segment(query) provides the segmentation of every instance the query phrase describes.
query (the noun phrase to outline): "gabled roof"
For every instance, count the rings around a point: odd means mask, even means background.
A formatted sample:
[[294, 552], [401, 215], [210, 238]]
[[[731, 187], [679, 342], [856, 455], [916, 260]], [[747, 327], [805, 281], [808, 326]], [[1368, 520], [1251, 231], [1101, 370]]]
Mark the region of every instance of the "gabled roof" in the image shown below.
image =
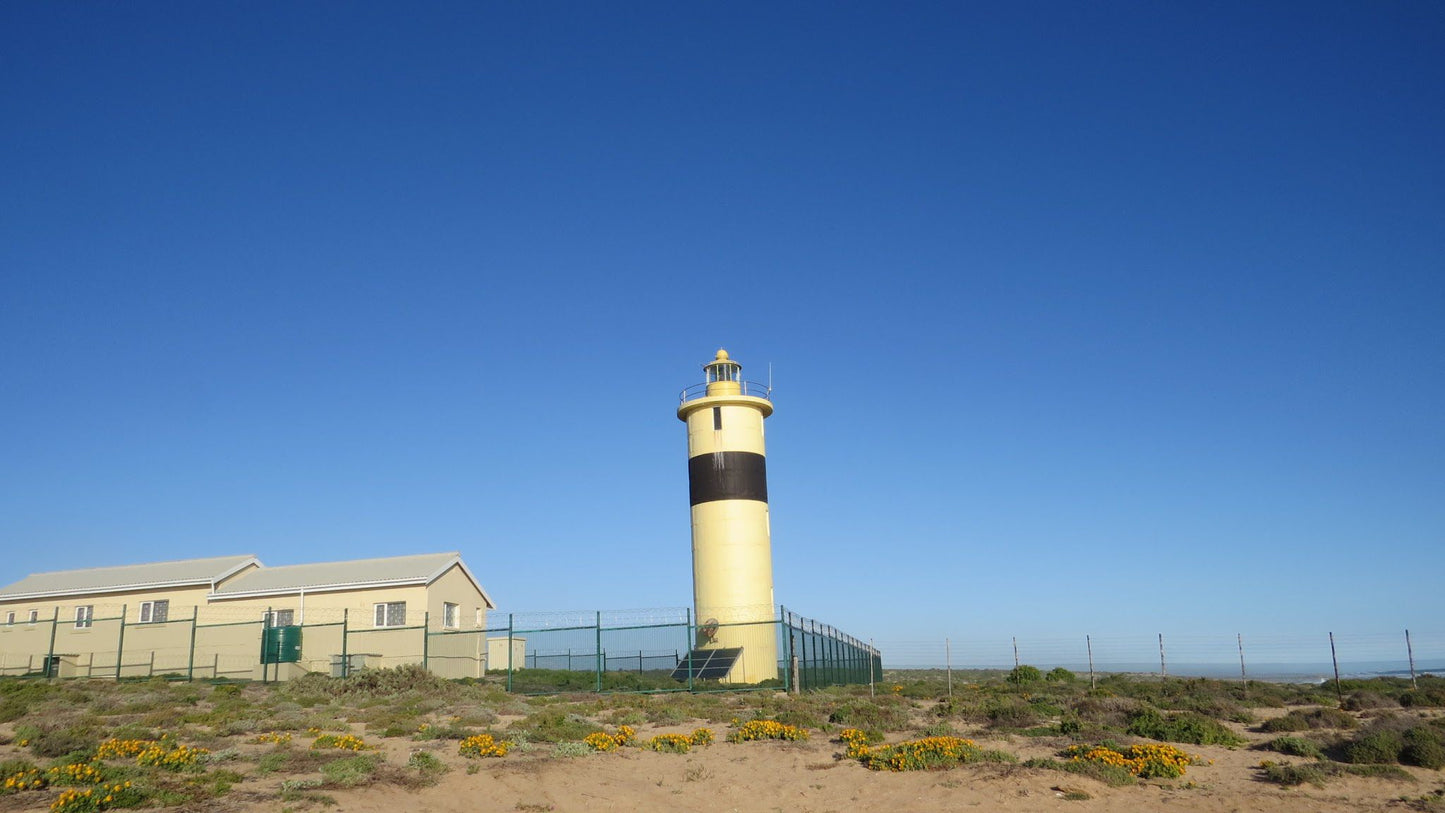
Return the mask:
[[49, 572], [32, 574], [15, 583], [0, 589], [0, 600], [56, 597], [138, 590], [149, 590], [193, 586], [211, 586], [248, 566], [261, 564], [254, 555], [232, 556]]
[[261, 568], [246, 574], [215, 590], [212, 595], [214, 599], [245, 598], [272, 595], [292, 595], [304, 592], [331, 592], [369, 588], [428, 585], [457, 565], [481, 594], [489, 609], [495, 608], [495, 604], [456, 552], [442, 553]]

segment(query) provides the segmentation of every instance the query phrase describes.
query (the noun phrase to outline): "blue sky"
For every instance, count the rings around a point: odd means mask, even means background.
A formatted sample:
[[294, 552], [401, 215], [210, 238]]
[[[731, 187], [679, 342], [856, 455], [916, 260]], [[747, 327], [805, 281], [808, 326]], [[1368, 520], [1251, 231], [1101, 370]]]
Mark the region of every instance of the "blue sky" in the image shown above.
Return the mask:
[[591, 4], [6, 3], [0, 16], [0, 539], [5, 583], [39, 570], [249, 552], [275, 564], [459, 549], [506, 610], [679, 607], [691, 601], [685, 438], [675, 400], [720, 345], [777, 389], [768, 437], [777, 599], [865, 639], [1265, 632], [1280, 636], [1437, 630], [1445, 608], [1445, 147], [1445, 6], [1429, 3]]

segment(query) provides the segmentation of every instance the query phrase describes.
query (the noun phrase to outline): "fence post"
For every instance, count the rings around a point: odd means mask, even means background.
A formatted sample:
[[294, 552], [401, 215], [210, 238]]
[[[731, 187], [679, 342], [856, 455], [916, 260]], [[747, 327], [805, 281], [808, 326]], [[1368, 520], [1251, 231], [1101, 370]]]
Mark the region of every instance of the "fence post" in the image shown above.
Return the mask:
[[1012, 641], [1015, 663], [1016, 670], [1021, 664], [1019, 656], [1017, 641], [1016, 636], [1012, 636]]
[[1342, 703], [1343, 699], [1335, 643], [1332, 631], [1329, 634], [1330, 645], [1338, 700]]
[[947, 681], [947, 695], [951, 701], [953, 696], [952, 687], [951, 656], [951, 644], [949, 638], [945, 637], [945, 644], [946, 671]]
[[1405, 636], [1411, 679], [1412, 689], [1418, 689], [1413, 652], [1409, 630], [1405, 629]]
[[510, 693], [513, 689], [513, 647], [514, 615], [509, 612], [508, 617], [507, 658], [507, 675], [506, 690]]
[[603, 686], [603, 673], [605, 669], [605, 662], [602, 647], [601, 611], [599, 609], [596, 613], [596, 633], [595, 637], [596, 645], [596, 666], [597, 670], [596, 681], [596, 691], [601, 694]]
[[687, 658], [688, 692], [694, 691], [694, 682], [695, 662], [693, 658], [693, 654], [695, 646], [695, 633], [693, 625], [693, 618], [691, 614], [691, 606], [686, 609], [687, 634], [688, 654]]
[[[872, 697], [877, 696], [877, 688], [873, 683], [873, 657], [868, 658], [868, 696]], [[873, 648], [873, 638], [868, 638], [868, 648]]]
[[342, 635], [342, 648], [341, 652], [342, 660], [341, 676], [344, 678], [349, 677], [349, 654], [348, 650], [349, 628], [349, 608], [343, 608]]
[[52, 624], [50, 635], [49, 648], [46, 660], [43, 666], [43, 673], [49, 680], [58, 677], [58, 668], [52, 665], [54, 662], [54, 652], [58, 626], [59, 606], [56, 606], [53, 611]]
[[1242, 641], [1242, 634], [1237, 633], [1237, 638], [1240, 658], [1241, 676], [1244, 696], [1247, 700], [1248, 694], [1248, 682], [1245, 661], [1245, 656]]
[[841, 685], [844, 681], [841, 671], [841, 662], [839, 650], [841, 641], [840, 640], [838, 630], [830, 625], [829, 627], [830, 645], [830, 655], [832, 659], [832, 681], [834, 685]]
[[423, 669], [429, 671], [429, 610], [424, 613], [424, 621], [422, 629], [423, 641], [422, 663]]
[[787, 627], [788, 635], [789, 667], [789, 687], [791, 692], [796, 695], [801, 693], [801, 668], [797, 650], [797, 633], [789, 622]]
[[779, 605], [778, 617], [779, 621], [778, 634], [782, 637], [786, 655], [785, 659], [786, 669], [783, 677], [785, 692], [797, 694], [796, 681], [796, 669], [793, 637], [785, 606]]
[[116, 682], [120, 682], [123, 662], [123, 645], [127, 619], [128, 605], [122, 605], [122, 610], [119, 628], [117, 646]]
[[1165, 658], [1165, 653], [1164, 640], [1161, 632], [1158, 636], [1162, 679], [1168, 679], [1167, 668]]
[[193, 612], [188, 655], [187, 682], [193, 682], [194, 678], [194, 664], [197, 633], [198, 605], [193, 605]]
[[1092, 652], [1091, 636], [1086, 634], [1086, 646], [1088, 657], [1088, 661], [1090, 677], [1091, 689], [1097, 689], [1096, 676]]
[[261, 641], [261, 655], [260, 659], [263, 672], [263, 685], [269, 683], [268, 659], [267, 654], [268, 632], [271, 627], [272, 613], [272, 607], [268, 606], [263, 617], [263, 623]]

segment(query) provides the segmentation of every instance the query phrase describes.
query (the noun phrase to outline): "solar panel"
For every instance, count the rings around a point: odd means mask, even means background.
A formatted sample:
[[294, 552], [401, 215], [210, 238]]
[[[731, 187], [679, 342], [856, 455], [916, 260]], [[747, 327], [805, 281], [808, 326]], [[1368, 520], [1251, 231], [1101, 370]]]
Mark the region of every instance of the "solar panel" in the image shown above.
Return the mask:
[[742, 653], [742, 647], [735, 648], [695, 649], [689, 652], [678, 664], [672, 675], [674, 680], [684, 681], [690, 678], [696, 679], [721, 680], [730, 672]]

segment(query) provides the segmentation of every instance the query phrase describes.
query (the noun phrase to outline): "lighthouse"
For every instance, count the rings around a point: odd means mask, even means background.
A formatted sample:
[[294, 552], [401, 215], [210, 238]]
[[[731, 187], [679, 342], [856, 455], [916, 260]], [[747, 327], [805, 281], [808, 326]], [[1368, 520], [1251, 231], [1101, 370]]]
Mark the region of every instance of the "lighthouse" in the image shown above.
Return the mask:
[[764, 420], [773, 413], [769, 388], [741, 380], [741, 366], [720, 349], [712, 361], [704, 365], [705, 381], [683, 391], [677, 415], [687, 426], [695, 610], [698, 633], [694, 651], [688, 656], [696, 677], [715, 677], [730, 683], [754, 683], [778, 677], [778, 667], [764, 433]]

